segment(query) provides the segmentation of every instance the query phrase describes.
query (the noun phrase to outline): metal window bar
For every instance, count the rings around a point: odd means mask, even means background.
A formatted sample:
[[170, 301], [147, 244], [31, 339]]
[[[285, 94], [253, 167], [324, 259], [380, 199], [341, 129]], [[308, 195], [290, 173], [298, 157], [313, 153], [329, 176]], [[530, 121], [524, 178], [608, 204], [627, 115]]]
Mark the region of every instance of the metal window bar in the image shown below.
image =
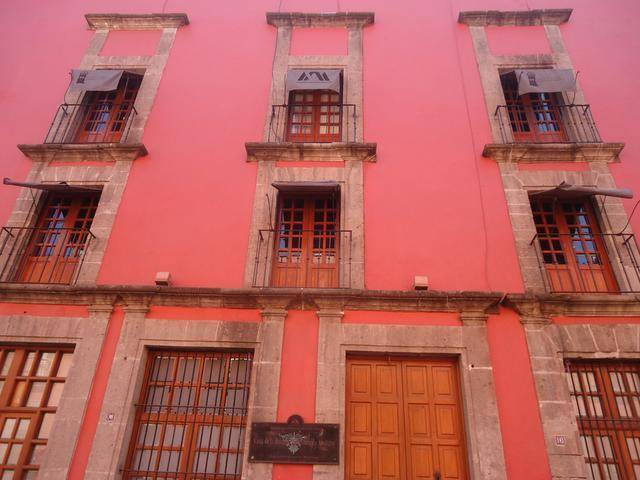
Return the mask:
[[27, 227], [3, 227], [0, 231], [0, 282], [26, 283], [75, 284], [92, 241], [96, 238], [88, 228], [49, 228]]
[[[601, 137], [598, 131], [589, 105], [573, 104], [571, 105], [554, 105], [552, 114], [560, 118], [547, 119], [546, 123], [560, 122], [565, 129], [568, 137], [566, 143], [602, 143]], [[524, 111], [531, 108], [518, 105], [498, 105], [494, 113], [499, 126], [502, 143], [518, 143], [522, 142], [549, 143], [560, 143], [555, 136], [551, 136], [551, 140], [545, 139], [545, 132], [535, 132], [537, 127], [526, 122], [530, 130], [525, 133], [532, 133], [528, 140], [518, 140], [515, 134], [524, 133], [519, 130], [523, 128], [521, 117]]]
[[565, 364], [570, 392], [576, 415], [589, 479], [612, 478], [640, 478], [640, 364], [636, 362], [610, 361], [591, 361], [565, 360]]
[[[64, 103], [59, 106], [50, 126], [44, 142], [46, 144], [100, 143], [122, 143], [126, 142], [132, 124], [137, 114], [133, 100], [117, 103], [106, 101], [100, 102], [103, 108], [100, 112], [90, 113], [91, 104], [83, 103]], [[77, 138], [83, 128], [91, 128], [90, 132], [81, 139]], [[93, 115], [92, 119], [87, 117]]]
[[[295, 277], [288, 283], [278, 287], [325, 288], [351, 288], [352, 282], [352, 230], [310, 230], [293, 230], [289, 232], [301, 236], [308, 233], [326, 238], [329, 233], [335, 240], [335, 247], [314, 249], [315, 248], [301, 249], [299, 268], [306, 273], [304, 278]], [[276, 229], [259, 229], [258, 234], [252, 281], [252, 287], [272, 287], [272, 273], [273, 263], [278, 250], [276, 244], [280, 232]], [[321, 269], [317, 266], [337, 264], [337, 269], [335, 273], [338, 277], [335, 286], [329, 286], [321, 276]]]
[[[636, 293], [640, 292], [640, 270], [638, 246], [634, 235], [629, 233], [593, 233], [581, 234], [562, 233], [546, 234], [536, 233], [530, 243], [535, 249], [540, 271], [544, 279], [547, 290], [551, 293]], [[558, 242], [562, 238], [569, 238], [573, 242], [583, 245], [587, 243], [597, 245], [596, 240], [600, 240], [611, 265], [611, 273], [615, 280], [615, 285], [608, 281], [602, 272], [608, 266], [603, 263], [607, 260], [596, 248], [592, 251], [563, 251], [564, 263], [560, 262], [556, 255], [546, 252], [541, 245], [545, 242]], [[569, 256], [574, 256], [573, 261], [578, 262], [577, 275], [556, 276], [552, 279], [550, 270], [556, 268], [565, 268], [569, 270]], [[574, 260], [578, 255], [582, 260]], [[603, 281], [605, 285], [599, 286]]]
[[126, 466], [122, 471], [124, 479], [152, 478], [157, 479], [220, 479], [233, 480], [240, 479], [244, 448], [252, 356], [251, 352], [152, 351], [149, 356], [146, 375], [140, 403], [136, 404], [136, 422], [131, 440]]
[[[303, 143], [308, 141], [295, 139], [298, 134], [290, 131], [292, 115], [292, 107], [307, 107], [313, 109], [319, 109], [325, 107], [339, 107], [340, 121], [340, 132], [336, 141], [336, 134], [315, 132], [308, 134], [312, 137], [308, 143], [357, 142], [357, 110], [355, 104], [303, 104], [297, 105], [281, 104], [272, 106], [267, 137], [267, 142], [272, 143], [295, 142]], [[318, 129], [321, 125], [314, 119], [310, 125], [312, 129]]]

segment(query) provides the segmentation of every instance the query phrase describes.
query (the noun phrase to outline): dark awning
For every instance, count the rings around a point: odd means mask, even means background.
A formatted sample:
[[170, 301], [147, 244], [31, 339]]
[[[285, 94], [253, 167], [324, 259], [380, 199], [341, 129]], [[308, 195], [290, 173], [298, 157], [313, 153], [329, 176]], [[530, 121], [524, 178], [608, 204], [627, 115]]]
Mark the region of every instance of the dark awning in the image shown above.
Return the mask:
[[334, 181], [323, 181], [307, 182], [303, 181], [299, 182], [287, 181], [277, 181], [272, 183], [273, 187], [280, 191], [289, 192], [337, 192], [340, 188], [339, 183]]
[[331, 90], [340, 93], [340, 80], [341, 70], [335, 69], [296, 69], [287, 71], [286, 86], [287, 92], [294, 90]]
[[65, 182], [53, 183], [20, 182], [15, 182], [8, 178], [3, 178], [3, 184], [6, 185], [17, 186], [42, 190], [56, 192], [100, 192], [103, 188], [96, 186], [88, 186], [70, 185]]
[[72, 91], [109, 91], [116, 90], [123, 74], [124, 70], [103, 69], [93, 70], [83, 70], [73, 69], [71, 84], [69, 90]]
[[532, 193], [531, 196], [536, 196], [541, 195], [548, 196], [552, 196], [560, 198], [574, 198], [582, 196], [597, 195], [608, 196], [622, 198], [633, 198], [633, 191], [629, 189], [606, 189], [594, 187], [572, 185], [565, 182], [563, 182], [556, 187], [549, 189]]
[[576, 78], [572, 69], [516, 69], [514, 72], [518, 81], [518, 95], [522, 95], [528, 93], [542, 93], [576, 91]]

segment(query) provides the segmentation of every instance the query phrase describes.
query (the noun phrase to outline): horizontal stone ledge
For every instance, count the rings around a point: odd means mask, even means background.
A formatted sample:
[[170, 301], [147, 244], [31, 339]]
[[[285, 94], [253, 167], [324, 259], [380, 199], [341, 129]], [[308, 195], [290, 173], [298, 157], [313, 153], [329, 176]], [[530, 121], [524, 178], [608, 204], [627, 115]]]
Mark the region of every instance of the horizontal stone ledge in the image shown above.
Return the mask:
[[94, 144], [90, 143], [83, 143], [81, 144], [18, 144], [18, 147], [24, 155], [37, 162], [103, 162], [132, 161], [149, 153], [143, 143], [99, 143]]
[[286, 12], [266, 12], [266, 19], [268, 24], [277, 27], [362, 27], [373, 24], [375, 19], [375, 14], [372, 12], [344, 12], [322, 13]]
[[513, 294], [507, 294], [503, 303], [504, 307], [513, 308], [521, 316], [539, 323], [546, 319], [559, 316], [590, 317], [610, 316], [615, 317], [635, 317], [640, 316], [640, 295], [631, 293], [611, 294], [591, 294], [587, 293], [565, 294]]
[[539, 9], [523, 11], [499, 11], [495, 10], [475, 11], [460, 11], [457, 22], [472, 26], [522, 26], [557, 25], [568, 22], [572, 13], [572, 9]]
[[330, 161], [341, 162], [347, 160], [354, 160], [372, 162], [376, 161], [377, 143], [350, 142], [320, 143], [266, 142], [246, 142], [247, 162], [260, 161], [306, 161], [311, 162], [318, 161], [323, 162]]
[[499, 303], [503, 296], [501, 292], [448, 291], [427, 291], [423, 292], [407, 291], [341, 289], [261, 288], [240, 288], [236, 289], [115, 285], [68, 285], [0, 283], [0, 302], [85, 305], [112, 303], [153, 305], [158, 306], [174, 306], [224, 308], [270, 309], [274, 308], [316, 310], [332, 308], [359, 310], [437, 312], [472, 312], [477, 316], [481, 313], [497, 313]]
[[96, 30], [100, 29], [115, 30], [149, 30], [169, 28], [177, 28], [189, 24], [189, 20], [187, 14], [183, 13], [161, 13], [139, 14], [99, 13], [89, 13], [84, 16], [90, 29]]
[[524, 143], [490, 144], [485, 145], [482, 153], [483, 157], [492, 158], [498, 162], [505, 163], [534, 163], [557, 162], [605, 162], [610, 163], [619, 162], [619, 155], [626, 144], [620, 142], [612, 143], [598, 142], [600, 143]]

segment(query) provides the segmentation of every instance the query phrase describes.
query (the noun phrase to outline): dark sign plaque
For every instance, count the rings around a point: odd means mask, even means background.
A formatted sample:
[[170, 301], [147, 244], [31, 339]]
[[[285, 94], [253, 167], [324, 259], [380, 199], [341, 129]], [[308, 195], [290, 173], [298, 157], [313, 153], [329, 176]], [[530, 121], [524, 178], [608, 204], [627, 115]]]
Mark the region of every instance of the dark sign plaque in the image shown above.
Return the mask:
[[288, 423], [252, 423], [249, 451], [249, 461], [254, 462], [317, 464], [339, 464], [339, 424], [309, 424], [293, 422]]

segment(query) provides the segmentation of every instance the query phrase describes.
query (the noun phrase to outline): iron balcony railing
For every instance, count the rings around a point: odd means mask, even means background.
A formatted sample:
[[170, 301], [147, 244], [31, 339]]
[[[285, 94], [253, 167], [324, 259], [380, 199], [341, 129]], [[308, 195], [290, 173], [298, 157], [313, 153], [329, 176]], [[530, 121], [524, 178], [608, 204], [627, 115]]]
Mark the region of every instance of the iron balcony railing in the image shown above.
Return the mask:
[[258, 234], [252, 281], [252, 287], [324, 288], [352, 288], [352, 230], [295, 230], [259, 229]]
[[355, 142], [357, 138], [357, 110], [355, 104], [314, 104], [294, 105], [283, 104], [272, 106], [267, 139], [268, 143], [280, 143], [285, 142], [308, 143]]
[[7, 227], [3, 227], [0, 233], [0, 282], [64, 284], [72, 284], [76, 282], [85, 258], [86, 253], [95, 237], [89, 229], [61, 228]]
[[66, 103], [59, 106], [51, 124], [45, 139], [45, 144], [111, 143], [122, 143], [126, 141], [137, 112], [132, 102], [117, 103], [106, 101], [91, 104], [83, 103], [70, 104]]
[[634, 235], [629, 233], [590, 233], [586, 236], [568, 233], [541, 234], [537, 233], [530, 243], [535, 248], [539, 266], [547, 291], [553, 293], [640, 293], [640, 257], [637, 243]]
[[500, 105], [496, 108], [495, 115], [498, 122], [503, 143], [598, 143], [602, 141], [593, 118], [589, 105], [571, 104], [573, 105], [543, 105], [536, 107], [516, 105]]

